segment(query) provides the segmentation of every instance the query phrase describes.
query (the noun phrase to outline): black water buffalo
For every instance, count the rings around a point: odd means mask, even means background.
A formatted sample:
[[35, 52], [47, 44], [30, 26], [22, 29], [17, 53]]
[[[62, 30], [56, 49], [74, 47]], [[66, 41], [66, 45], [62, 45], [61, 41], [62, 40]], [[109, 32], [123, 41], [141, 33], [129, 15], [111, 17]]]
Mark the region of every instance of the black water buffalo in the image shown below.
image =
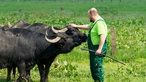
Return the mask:
[[[38, 23], [30, 24], [23, 20], [20, 20], [14, 24], [11, 28], [20, 28], [27, 29], [37, 32], [45, 34], [45, 30], [47, 30], [48, 26], [42, 23]], [[11, 65], [13, 66], [9, 66], [7, 69], [7, 81], [11, 80], [11, 72], [13, 68], [13, 74], [15, 78], [16, 69], [16, 65]], [[7, 30], [6, 26], [1, 28], [3, 28], [3, 29]]]
[[[23, 20], [19, 20], [19, 21], [15, 23], [12, 27], [6, 27], [9, 25], [3, 26], [0, 27], [4, 30], [6, 30], [12, 28], [20, 28], [27, 29], [41, 33], [45, 34], [45, 30], [49, 27], [47, 25], [40, 23], [38, 23], [30, 24]], [[7, 81], [11, 80], [11, 72], [13, 69], [13, 75], [15, 78], [16, 69], [16, 65], [12, 65], [8, 67], [7, 68]], [[9, 23], [10, 25], [10, 22]]]
[[[14, 65], [16, 65], [20, 74], [20, 76], [17, 80], [17, 82], [20, 82], [25, 78], [29, 81], [30, 68], [31, 69], [36, 63], [38, 66], [41, 78], [40, 82], [46, 82], [48, 81], [48, 77], [49, 69], [52, 63], [58, 54], [70, 52], [73, 48], [79, 45], [86, 40], [86, 35], [82, 33], [77, 29], [68, 27], [64, 29], [60, 30], [56, 30], [52, 27], [47, 29], [46, 34], [40, 33], [33, 31], [25, 29], [18, 29], [18, 28], [6, 30], [4, 32], [1, 28], [0, 31], [0, 40], [1, 44], [0, 53], [0, 68], [8, 67]], [[62, 32], [63, 31], [65, 32]]]
[[[48, 29], [49, 25], [48, 27], [47, 25], [42, 23], [38, 23], [30, 24], [23, 20], [19, 20], [18, 22], [14, 24], [11, 28], [21, 28], [30, 30], [44, 34], [46, 33], [44, 32]], [[15, 78], [16, 66], [17, 65], [13, 65], [11, 66], [10, 66], [6, 69], [8, 70], [7, 75], [7, 80], [8, 82], [11, 78], [11, 72], [13, 68], [13, 74]], [[64, 32], [64, 31], [57, 28], [55, 28], [59, 30], [59, 32]], [[6, 29], [5, 28], [5, 30], [6, 30]]]

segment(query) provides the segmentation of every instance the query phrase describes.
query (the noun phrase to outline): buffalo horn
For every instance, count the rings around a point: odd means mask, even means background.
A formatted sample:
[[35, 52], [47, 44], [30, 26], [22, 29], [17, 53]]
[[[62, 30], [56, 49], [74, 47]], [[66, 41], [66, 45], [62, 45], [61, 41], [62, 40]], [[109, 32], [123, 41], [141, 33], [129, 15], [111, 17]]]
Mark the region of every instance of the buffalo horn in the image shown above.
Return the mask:
[[53, 26], [51, 28], [54, 33], [65, 32], [69, 29], [66, 28], [59, 30], [54, 29]]
[[45, 38], [48, 42], [53, 43], [55, 43], [59, 41], [61, 38], [59, 37], [55, 37], [57, 38], [51, 39], [47, 38], [48, 34], [46, 30], [46, 32]]

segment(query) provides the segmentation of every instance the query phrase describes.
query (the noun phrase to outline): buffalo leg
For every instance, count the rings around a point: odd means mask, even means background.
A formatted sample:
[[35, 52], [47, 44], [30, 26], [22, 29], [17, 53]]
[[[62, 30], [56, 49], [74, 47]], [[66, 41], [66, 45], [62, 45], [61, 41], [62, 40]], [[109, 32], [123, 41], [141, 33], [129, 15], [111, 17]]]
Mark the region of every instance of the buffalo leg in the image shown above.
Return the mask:
[[45, 81], [43, 82], [48, 82], [48, 76], [50, 68], [51, 65], [46, 65], [45, 68], [45, 72], [44, 79]]
[[50, 66], [48, 65], [44, 65], [46, 66], [42, 65], [41, 66], [39, 65], [38, 64], [40, 75], [40, 82], [48, 82], [48, 75]]
[[28, 81], [29, 82], [30, 82], [30, 70], [27, 70], [26, 73], [26, 78]]
[[15, 79], [16, 70], [16, 66], [14, 66], [12, 67], [13, 71], [13, 75]]
[[48, 82], [48, 75], [50, 71], [50, 68], [55, 58], [55, 56], [53, 57], [52, 58], [49, 62], [45, 64], [45, 73], [44, 78], [44, 82]]
[[40, 82], [45, 82], [44, 79], [44, 73], [45, 75], [44, 70], [44, 65], [40, 63], [38, 63], [38, 65], [40, 76]]
[[26, 76], [25, 63], [23, 60], [22, 62], [20, 62], [17, 64], [19, 73], [20, 75], [16, 82], [21, 82], [22, 80], [26, 80], [27, 82]]
[[49, 60], [44, 60], [42, 61], [46, 61], [45, 64], [41, 62], [38, 62], [37, 64], [39, 69], [40, 77], [40, 79], [41, 77], [40, 82], [48, 82], [48, 76], [50, 68], [50, 67], [56, 56], [55, 56], [51, 57], [52, 58], [48, 61]]
[[12, 66], [9, 66], [7, 69], [7, 81], [11, 80], [11, 76]]
[[50, 71], [50, 67], [52, 63], [54, 60], [52, 58], [52, 61], [51, 61], [46, 64], [45, 65], [45, 71], [44, 78], [44, 82], [48, 82], [48, 75]]
[[10, 81], [11, 79], [11, 73], [13, 69], [13, 75], [15, 79], [16, 67], [17, 66], [13, 65], [11, 67], [10, 65], [7, 69], [7, 81]]

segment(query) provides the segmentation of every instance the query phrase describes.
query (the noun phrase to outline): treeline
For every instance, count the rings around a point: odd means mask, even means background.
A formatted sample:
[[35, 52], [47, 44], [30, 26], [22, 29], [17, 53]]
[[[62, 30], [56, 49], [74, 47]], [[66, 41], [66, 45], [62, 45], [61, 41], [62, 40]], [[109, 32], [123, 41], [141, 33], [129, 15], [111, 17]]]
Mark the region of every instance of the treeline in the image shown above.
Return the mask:
[[74, 2], [78, 2], [82, 1], [81, 2], [87, 1], [90, 2], [88, 1], [93, 2], [123, 2], [132, 1], [133, 2], [137, 1], [141, 2], [142, 1], [146, 1], [146, 0], [0, 0], [1, 1], [55, 1], [53, 2], [58, 1], [69, 1]]
[[146, 0], [91, 0], [94, 2], [98, 1], [99, 3], [99, 1], [102, 2], [125, 2], [132, 1], [130, 2], [138, 1], [136, 2], [140, 1], [138, 2], [145, 1], [146, 1]]

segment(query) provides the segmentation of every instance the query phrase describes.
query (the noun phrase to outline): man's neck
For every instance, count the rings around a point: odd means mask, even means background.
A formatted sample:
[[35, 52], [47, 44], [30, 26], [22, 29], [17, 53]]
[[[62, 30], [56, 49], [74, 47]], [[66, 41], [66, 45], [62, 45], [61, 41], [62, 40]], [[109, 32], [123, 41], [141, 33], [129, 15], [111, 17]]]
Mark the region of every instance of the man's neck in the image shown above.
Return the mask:
[[98, 15], [94, 17], [94, 23], [98, 18], [99, 16]]

